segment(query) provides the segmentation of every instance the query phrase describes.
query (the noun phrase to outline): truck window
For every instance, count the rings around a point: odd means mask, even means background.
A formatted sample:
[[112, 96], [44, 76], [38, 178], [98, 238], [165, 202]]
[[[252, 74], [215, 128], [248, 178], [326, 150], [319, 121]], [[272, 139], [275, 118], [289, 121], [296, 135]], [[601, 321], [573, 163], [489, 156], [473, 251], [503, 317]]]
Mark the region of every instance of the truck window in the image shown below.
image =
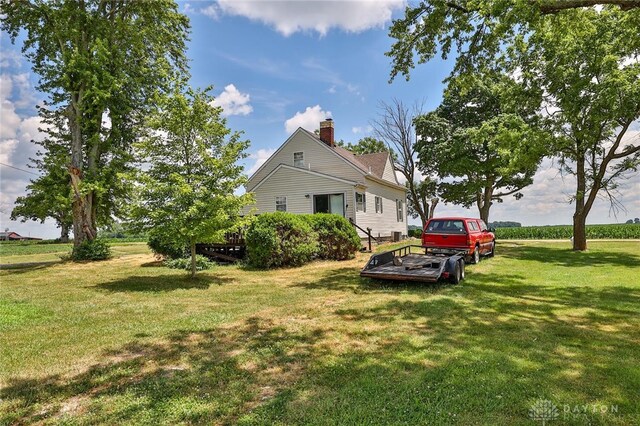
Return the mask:
[[481, 228], [481, 231], [484, 231], [488, 229], [488, 228], [486, 224], [483, 220], [478, 220], [479, 223]]
[[448, 233], [455, 234], [466, 233], [463, 221], [459, 220], [433, 220], [429, 222], [427, 228], [426, 233]]
[[470, 229], [474, 231], [478, 231], [480, 229], [475, 221], [467, 221], [467, 224]]

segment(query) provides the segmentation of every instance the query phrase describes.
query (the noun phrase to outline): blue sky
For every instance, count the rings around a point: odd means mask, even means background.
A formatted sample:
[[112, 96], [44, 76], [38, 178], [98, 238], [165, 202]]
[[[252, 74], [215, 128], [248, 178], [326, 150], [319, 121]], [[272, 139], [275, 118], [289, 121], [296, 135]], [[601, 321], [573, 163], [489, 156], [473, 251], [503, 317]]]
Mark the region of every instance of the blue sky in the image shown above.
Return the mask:
[[[371, 134], [370, 122], [375, 119], [380, 101], [390, 102], [394, 97], [409, 104], [421, 102], [427, 112], [438, 106], [443, 89], [442, 81], [451, 70], [452, 61], [435, 60], [414, 69], [408, 82], [401, 77], [389, 85], [390, 59], [384, 55], [391, 45], [388, 28], [392, 18], [401, 16], [405, 5], [402, 0], [356, 1], [256, 1], [250, 2], [222, 0], [216, 2], [196, 1], [180, 2], [180, 9], [191, 18], [192, 31], [188, 54], [191, 61], [191, 85], [199, 87], [213, 85], [217, 104], [223, 107], [231, 129], [244, 131], [251, 144], [245, 165], [248, 172], [255, 170], [299, 125], [313, 131], [321, 119], [331, 116], [335, 122], [336, 138], [352, 142]], [[36, 149], [30, 140], [39, 138], [35, 105], [42, 96], [33, 89], [37, 79], [26, 60], [21, 58], [19, 47], [11, 45], [5, 33], [0, 39], [2, 51], [0, 90], [2, 104], [0, 144], [0, 162], [23, 169]], [[568, 200], [573, 191], [573, 180], [560, 177], [551, 160], [545, 160], [532, 186], [524, 190], [525, 197], [519, 201], [510, 199], [492, 207], [491, 220], [517, 220], [526, 225], [551, 224], [567, 224], [571, 222], [572, 208]], [[44, 224], [12, 222], [7, 219], [16, 197], [22, 195], [31, 175], [0, 165], [0, 186], [1, 227], [36, 236], [55, 237], [58, 233], [53, 223]], [[597, 202], [588, 223], [622, 222], [640, 215], [640, 179], [636, 176], [622, 188], [621, 200], [629, 212], [611, 216], [606, 201]], [[468, 211], [457, 206], [440, 204], [435, 214], [469, 214], [477, 217], [477, 209]]]

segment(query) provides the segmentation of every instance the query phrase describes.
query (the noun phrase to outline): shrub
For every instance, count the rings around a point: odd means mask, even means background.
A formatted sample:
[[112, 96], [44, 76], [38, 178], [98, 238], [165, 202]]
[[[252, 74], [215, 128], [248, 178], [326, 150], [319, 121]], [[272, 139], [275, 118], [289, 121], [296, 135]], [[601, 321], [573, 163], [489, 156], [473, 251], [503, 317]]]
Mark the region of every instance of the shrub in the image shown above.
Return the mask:
[[412, 238], [421, 238], [422, 236], [422, 230], [420, 229], [409, 229], [408, 232], [408, 236]]
[[[180, 269], [190, 271], [191, 269], [191, 256], [186, 258], [178, 258], [166, 260], [163, 265], [173, 269]], [[204, 256], [200, 255], [196, 255], [196, 270], [199, 271], [209, 269], [214, 265]]]
[[251, 266], [261, 268], [267, 268], [285, 266], [298, 266], [310, 261], [317, 250], [317, 235], [306, 220], [299, 215], [283, 212], [261, 214], [248, 227], [245, 238], [247, 254], [247, 263]]
[[111, 250], [108, 244], [104, 240], [98, 239], [92, 240], [85, 240], [78, 246], [73, 248], [71, 258], [76, 261], [88, 260], [92, 261], [109, 259], [111, 256]]
[[344, 217], [334, 214], [310, 214], [302, 216], [311, 226], [318, 236], [318, 249], [317, 254], [319, 258], [331, 260], [342, 260], [354, 258], [354, 254], [361, 246], [361, 241], [354, 226]]
[[153, 251], [156, 256], [173, 259], [184, 258], [187, 254], [187, 247], [182, 243], [177, 242], [171, 239], [167, 235], [151, 232], [147, 243], [150, 249]]

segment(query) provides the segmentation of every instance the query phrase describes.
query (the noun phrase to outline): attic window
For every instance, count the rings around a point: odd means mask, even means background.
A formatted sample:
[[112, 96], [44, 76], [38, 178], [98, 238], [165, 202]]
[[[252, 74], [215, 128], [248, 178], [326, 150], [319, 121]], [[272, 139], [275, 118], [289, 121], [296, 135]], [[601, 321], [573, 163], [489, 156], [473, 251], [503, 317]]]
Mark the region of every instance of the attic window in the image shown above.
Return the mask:
[[294, 152], [293, 157], [294, 168], [295, 167], [299, 167], [303, 168], [304, 166], [304, 153], [302, 152]]

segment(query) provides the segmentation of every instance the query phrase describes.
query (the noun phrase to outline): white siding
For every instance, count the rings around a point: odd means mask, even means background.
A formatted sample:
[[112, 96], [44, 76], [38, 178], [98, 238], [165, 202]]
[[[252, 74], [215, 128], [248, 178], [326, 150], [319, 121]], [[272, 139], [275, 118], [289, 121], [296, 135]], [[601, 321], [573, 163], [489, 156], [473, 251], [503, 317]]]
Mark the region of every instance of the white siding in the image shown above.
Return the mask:
[[[360, 211], [356, 212], [356, 224], [365, 229], [368, 227], [372, 229], [372, 236], [390, 237], [393, 232], [400, 232], [404, 235], [407, 235], [407, 224], [406, 191], [390, 187], [368, 179], [366, 193], [366, 212]], [[396, 201], [398, 199], [402, 200], [404, 217], [402, 222], [397, 222]], [[383, 205], [383, 213], [376, 213], [375, 208], [375, 196], [381, 197]], [[363, 233], [359, 231], [360, 235], [364, 237]]]
[[[256, 203], [252, 206], [257, 209], [256, 214], [275, 211], [275, 196], [287, 196], [287, 211], [293, 213], [313, 213], [313, 194], [322, 194], [345, 193], [346, 213], [347, 218], [354, 218], [354, 189], [353, 185], [328, 178], [307, 173], [302, 170], [280, 168], [259, 186], [254, 194]], [[308, 193], [309, 198], [305, 197]]]
[[[247, 185], [247, 191], [250, 192], [254, 187], [280, 164], [284, 164], [293, 166], [293, 156], [294, 152], [304, 152], [304, 168], [342, 178], [347, 180], [363, 182], [363, 174], [357, 170], [336, 154], [331, 152], [329, 147], [323, 145], [323, 143], [315, 139], [301, 130], [297, 130], [288, 141], [282, 146], [280, 150], [267, 160], [263, 167], [252, 176], [250, 181]], [[260, 192], [264, 190], [260, 187]]]
[[398, 183], [394, 169], [391, 158], [389, 157], [385, 166], [385, 168], [383, 172], [382, 178], [393, 183], [399, 184]]

